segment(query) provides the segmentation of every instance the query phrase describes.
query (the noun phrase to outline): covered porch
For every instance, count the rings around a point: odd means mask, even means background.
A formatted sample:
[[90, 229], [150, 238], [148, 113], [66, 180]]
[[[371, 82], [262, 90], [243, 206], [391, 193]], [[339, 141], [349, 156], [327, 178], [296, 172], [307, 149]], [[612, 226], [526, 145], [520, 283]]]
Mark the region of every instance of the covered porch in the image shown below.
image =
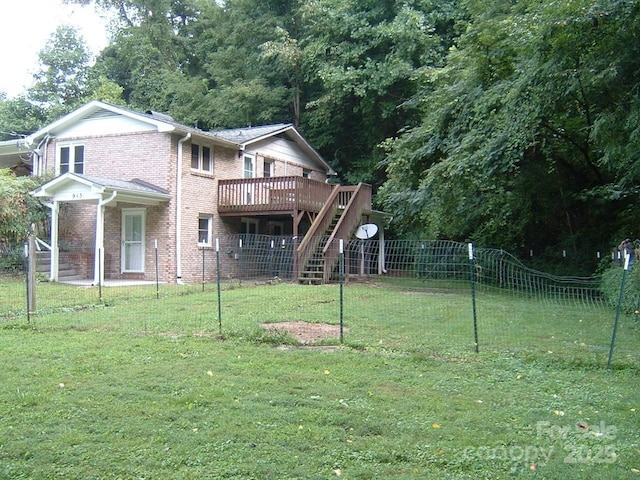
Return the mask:
[[[165, 190], [138, 179], [126, 181], [68, 173], [56, 177], [30, 193], [51, 210], [50, 245], [51, 250], [49, 276], [51, 281], [59, 281], [60, 247], [60, 207], [65, 204], [75, 204], [95, 206], [94, 212], [95, 224], [82, 224], [76, 225], [78, 232], [84, 232], [86, 237], [93, 239], [92, 258], [93, 267], [86, 269], [92, 272], [88, 281], [95, 285], [103, 285], [105, 281], [105, 210], [107, 206], [115, 206], [119, 203], [125, 203], [137, 207], [129, 209], [126, 216], [123, 210], [121, 239], [123, 270], [129, 268], [133, 271], [144, 268], [145, 230], [145, 208], [149, 206], [157, 206], [169, 201], [171, 195]], [[75, 221], [82, 223], [82, 218]]]

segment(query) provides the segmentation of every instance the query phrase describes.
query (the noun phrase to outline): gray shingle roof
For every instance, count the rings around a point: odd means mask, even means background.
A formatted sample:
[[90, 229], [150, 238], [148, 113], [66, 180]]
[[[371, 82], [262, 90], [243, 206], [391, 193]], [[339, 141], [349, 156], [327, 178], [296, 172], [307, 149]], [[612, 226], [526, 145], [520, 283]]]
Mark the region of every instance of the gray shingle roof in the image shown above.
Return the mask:
[[128, 191], [134, 193], [158, 194], [165, 195], [169, 195], [168, 191], [159, 187], [139, 179], [134, 179], [130, 181], [120, 180], [102, 177], [98, 177], [85, 175], [75, 174], [75, 175], [88, 181], [102, 186], [111, 189], [123, 191]]
[[220, 130], [209, 132], [214, 136], [230, 142], [241, 144], [257, 139], [274, 134], [287, 129], [292, 126], [292, 124], [280, 123], [281, 124], [276, 124], [260, 126], [239, 128]]

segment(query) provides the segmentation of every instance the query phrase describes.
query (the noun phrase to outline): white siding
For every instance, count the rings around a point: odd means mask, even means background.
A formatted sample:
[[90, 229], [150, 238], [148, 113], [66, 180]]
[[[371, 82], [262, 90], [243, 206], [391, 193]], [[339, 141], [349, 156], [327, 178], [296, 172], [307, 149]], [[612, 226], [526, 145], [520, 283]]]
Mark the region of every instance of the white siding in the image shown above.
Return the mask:
[[309, 158], [306, 154], [295, 142], [275, 137], [251, 145], [247, 148], [246, 153], [257, 154], [269, 158], [277, 159], [287, 163], [294, 163], [310, 169], [319, 170], [323, 172], [326, 171], [325, 167]]
[[67, 129], [56, 134], [57, 138], [100, 136], [116, 134], [125, 134], [134, 132], [153, 131], [157, 130], [157, 127], [151, 124], [142, 122], [131, 118], [120, 115], [99, 116], [101, 117], [84, 119]]

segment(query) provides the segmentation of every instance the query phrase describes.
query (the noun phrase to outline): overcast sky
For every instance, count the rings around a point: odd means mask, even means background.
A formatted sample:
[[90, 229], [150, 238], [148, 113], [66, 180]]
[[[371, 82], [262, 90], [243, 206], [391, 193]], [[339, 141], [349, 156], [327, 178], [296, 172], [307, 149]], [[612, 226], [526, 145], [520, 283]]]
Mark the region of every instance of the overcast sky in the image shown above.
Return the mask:
[[37, 53], [44, 47], [51, 35], [60, 24], [69, 24], [77, 27], [92, 52], [96, 54], [108, 44], [108, 36], [106, 27], [107, 21], [99, 16], [92, 7], [84, 7], [65, 5], [59, 0], [4, 0], [2, 4], [2, 24], [0, 28], [0, 91], [4, 91], [10, 99], [22, 93], [30, 86], [33, 72], [37, 71], [38, 63]]

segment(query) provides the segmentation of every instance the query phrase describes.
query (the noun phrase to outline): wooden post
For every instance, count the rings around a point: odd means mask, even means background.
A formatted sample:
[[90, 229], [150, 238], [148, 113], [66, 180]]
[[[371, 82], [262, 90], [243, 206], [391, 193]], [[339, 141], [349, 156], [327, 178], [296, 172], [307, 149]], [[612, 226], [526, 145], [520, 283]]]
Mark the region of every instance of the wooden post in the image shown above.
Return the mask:
[[36, 308], [36, 249], [35, 236], [32, 234], [28, 236], [27, 247], [27, 290], [28, 288], [27, 307], [29, 312], [35, 312]]

